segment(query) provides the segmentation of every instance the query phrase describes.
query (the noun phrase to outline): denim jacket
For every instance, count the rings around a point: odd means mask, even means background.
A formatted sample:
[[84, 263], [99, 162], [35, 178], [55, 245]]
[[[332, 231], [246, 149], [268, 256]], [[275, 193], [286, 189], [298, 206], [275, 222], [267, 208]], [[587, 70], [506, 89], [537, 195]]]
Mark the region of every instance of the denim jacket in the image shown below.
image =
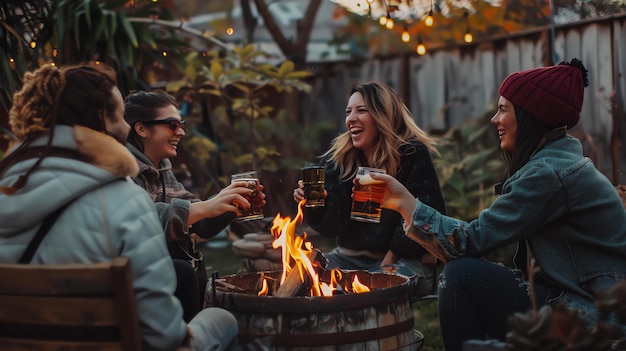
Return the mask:
[[593, 298], [598, 292], [607, 290], [621, 280], [626, 279], [626, 211], [614, 187], [607, 178], [596, 169], [590, 159], [582, 156], [582, 146], [578, 140], [569, 135], [547, 144], [503, 184], [502, 193], [489, 208], [482, 211], [477, 219], [467, 222], [445, 216], [418, 201], [407, 235], [421, 244], [444, 262], [463, 256], [479, 257], [514, 242], [526, 241], [542, 273], [563, 293], [551, 303], [561, 303], [578, 310], [593, 323], [597, 317]]

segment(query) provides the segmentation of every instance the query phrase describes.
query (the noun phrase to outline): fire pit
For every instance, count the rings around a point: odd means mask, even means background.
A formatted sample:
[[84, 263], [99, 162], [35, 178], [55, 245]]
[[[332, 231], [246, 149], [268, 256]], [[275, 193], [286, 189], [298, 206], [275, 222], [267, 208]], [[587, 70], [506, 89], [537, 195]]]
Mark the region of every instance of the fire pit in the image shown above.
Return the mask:
[[278, 279], [283, 272], [269, 272], [246, 273], [222, 277], [219, 284], [209, 284], [207, 291], [207, 306], [222, 307], [232, 312], [237, 318], [239, 325], [239, 342], [244, 345], [257, 338], [271, 337], [273, 347], [280, 350], [303, 349], [335, 350], [332, 346], [337, 346], [336, 350], [402, 350], [415, 349], [415, 345], [422, 340], [421, 334], [413, 330], [414, 321], [409, 300], [409, 290], [406, 278], [398, 275], [383, 273], [369, 273], [365, 271], [344, 271], [343, 278], [338, 283], [342, 285], [351, 282], [356, 276], [360, 282], [369, 287], [371, 291], [359, 294], [342, 294], [329, 297], [323, 296], [297, 296], [293, 297], [257, 296], [259, 281], [264, 276]]
[[272, 243], [274, 249], [281, 249], [283, 271], [245, 273], [218, 278], [214, 275], [207, 286], [205, 301], [205, 306], [221, 307], [232, 312], [239, 322], [239, 344], [246, 344], [256, 339], [270, 338], [273, 348], [282, 350], [407, 350], [424, 338], [418, 332], [413, 330], [414, 323], [410, 301], [409, 281], [406, 277], [389, 273], [370, 273], [366, 271], [344, 271], [336, 269], [327, 270], [324, 257], [306, 238], [306, 233], [296, 236], [296, 226], [302, 219], [301, 201], [298, 213], [294, 220], [276, 215], [271, 229], [275, 239]]

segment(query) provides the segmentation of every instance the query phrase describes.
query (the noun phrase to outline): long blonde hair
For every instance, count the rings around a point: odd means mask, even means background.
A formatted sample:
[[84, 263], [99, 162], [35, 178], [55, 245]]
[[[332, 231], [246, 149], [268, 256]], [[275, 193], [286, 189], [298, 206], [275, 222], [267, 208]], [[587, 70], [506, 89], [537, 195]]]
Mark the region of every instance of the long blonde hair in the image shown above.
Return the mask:
[[401, 145], [409, 144], [413, 141], [418, 141], [425, 145], [432, 153], [438, 154], [435, 140], [417, 126], [410, 111], [396, 91], [384, 84], [377, 82], [367, 82], [369, 83], [358, 84], [353, 86], [348, 97], [357, 92], [362, 95], [369, 112], [378, 127], [379, 137], [375, 142], [374, 152], [368, 155], [353, 146], [349, 130], [345, 132], [335, 138], [330, 149], [320, 157], [331, 159], [340, 170], [340, 179], [345, 180], [354, 177], [357, 166], [365, 166], [385, 169], [389, 175], [395, 176], [400, 169], [401, 154], [399, 150]]

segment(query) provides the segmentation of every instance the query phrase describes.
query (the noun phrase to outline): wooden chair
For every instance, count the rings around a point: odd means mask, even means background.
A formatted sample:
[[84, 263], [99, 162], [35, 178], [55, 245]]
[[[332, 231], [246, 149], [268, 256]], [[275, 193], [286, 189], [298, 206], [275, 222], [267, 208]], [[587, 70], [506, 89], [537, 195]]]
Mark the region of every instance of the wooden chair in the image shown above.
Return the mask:
[[77, 350], [86, 351], [93, 350], [106, 351], [121, 350], [136, 351], [141, 350], [141, 337], [135, 298], [132, 287], [130, 260], [126, 257], [116, 257], [109, 263], [52, 265], [8, 264], [0, 264], [0, 350]]

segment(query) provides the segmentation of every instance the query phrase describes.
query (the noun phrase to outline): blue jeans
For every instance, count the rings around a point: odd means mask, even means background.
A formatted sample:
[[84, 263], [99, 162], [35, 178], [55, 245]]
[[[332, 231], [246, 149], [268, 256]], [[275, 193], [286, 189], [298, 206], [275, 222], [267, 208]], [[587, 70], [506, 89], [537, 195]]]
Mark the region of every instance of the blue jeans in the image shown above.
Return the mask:
[[[442, 334], [446, 351], [461, 351], [464, 341], [472, 339], [495, 339], [504, 340], [509, 329], [508, 318], [517, 312], [526, 313], [531, 307], [531, 301], [529, 293], [529, 285], [520, 270], [513, 269], [478, 258], [463, 257], [451, 261], [446, 264], [439, 280], [439, 317]], [[534, 289], [538, 308], [544, 305], [553, 292], [549, 287], [534, 282]]]
[[188, 325], [192, 335], [190, 346], [189, 348], [193, 351], [237, 350], [237, 345], [238, 323], [235, 317], [229, 311], [219, 308], [212, 307], [199, 311]]

